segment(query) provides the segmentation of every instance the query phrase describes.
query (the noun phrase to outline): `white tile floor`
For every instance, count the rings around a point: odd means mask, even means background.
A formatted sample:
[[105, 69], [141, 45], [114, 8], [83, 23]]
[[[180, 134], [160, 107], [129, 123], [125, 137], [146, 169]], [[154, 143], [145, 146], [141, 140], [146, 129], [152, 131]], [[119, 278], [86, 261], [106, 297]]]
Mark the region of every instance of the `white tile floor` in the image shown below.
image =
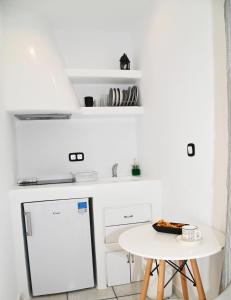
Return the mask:
[[[98, 290], [94, 288], [93, 289], [89, 289], [61, 294], [48, 296], [34, 297], [32, 298], [35, 300], [104, 300], [108, 299], [113, 300], [139, 300], [140, 298], [140, 293], [142, 282], [136, 282], [134, 283], [112, 287], [110, 287], [104, 290]], [[175, 295], [171, 300], [176, 299]], [[146, 299], [149, 300], [149, 298]]]

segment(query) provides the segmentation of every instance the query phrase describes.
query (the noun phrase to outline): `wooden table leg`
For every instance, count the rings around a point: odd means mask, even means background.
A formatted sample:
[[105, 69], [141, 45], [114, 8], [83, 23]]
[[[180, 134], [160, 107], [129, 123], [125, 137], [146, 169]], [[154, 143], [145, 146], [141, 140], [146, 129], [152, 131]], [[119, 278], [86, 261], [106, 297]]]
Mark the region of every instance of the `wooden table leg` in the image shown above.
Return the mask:
[[[187, 282], [187, 278], [183, 275], [181, 273], [181, 282], [183, 294], [184, 300], [189, 300], [188, 289]], [[180, 260], [179, 263], [180, 268], [184, 263], [184, 261]], [[186, 274], [185, 269], [185, 267], [184, 267], [181, 272], [184, 274]]]
[[196, 284], [197, 289], [199, 298], [199, 300], [206, 300], [206, 298], [202, 283], [200, 274], [196, 259], [192, 259], [191, 261], [190, 259], [191, 264], [194, 277]]
[[158, 279], [157, 296], [157, 300], [163, 300], [164, 296], [164, 288], [165, 272], [165, 262], [164, 260], [160, 260], [159, 263], [159, 275]]
[[142, 291], [140, 298], [140, 300], [146, 300], [148, 286], [149, 284], [150, 274], [152, 270], [153, 259], [148, 259], [147, 261], [145, 273], [144, 280], [143, 284]]

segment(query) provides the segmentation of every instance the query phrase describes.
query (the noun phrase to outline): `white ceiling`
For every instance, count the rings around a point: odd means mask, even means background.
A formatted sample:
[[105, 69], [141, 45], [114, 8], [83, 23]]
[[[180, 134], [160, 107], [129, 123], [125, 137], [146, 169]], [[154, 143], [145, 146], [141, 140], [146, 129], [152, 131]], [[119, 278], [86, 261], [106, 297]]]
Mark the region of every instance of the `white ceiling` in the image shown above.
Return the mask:
[[14, 3], [20, 8], [38, 13], [47, 19], [52, 26], [64, 28], [62, 27], [94, 28], [102, 28], [107, 29], [107, 28], [119, 30], [131, 30], [135, 28], [146, 20], [154, 1], [152, 0], [5, 0], [5, 4]]

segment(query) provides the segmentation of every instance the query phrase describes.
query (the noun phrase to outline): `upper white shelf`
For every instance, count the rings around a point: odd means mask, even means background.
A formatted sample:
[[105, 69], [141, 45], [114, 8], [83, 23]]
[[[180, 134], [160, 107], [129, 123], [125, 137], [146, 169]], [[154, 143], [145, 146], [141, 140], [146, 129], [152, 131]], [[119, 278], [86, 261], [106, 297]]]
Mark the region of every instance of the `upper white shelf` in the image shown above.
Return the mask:
[[142, 72], [138, 70], [124, 70], [102, 69], [66, 69], [67, 76], [68, 76], [73, 83], [125, 83], [130, 84], [134, 83], [142, 78]]

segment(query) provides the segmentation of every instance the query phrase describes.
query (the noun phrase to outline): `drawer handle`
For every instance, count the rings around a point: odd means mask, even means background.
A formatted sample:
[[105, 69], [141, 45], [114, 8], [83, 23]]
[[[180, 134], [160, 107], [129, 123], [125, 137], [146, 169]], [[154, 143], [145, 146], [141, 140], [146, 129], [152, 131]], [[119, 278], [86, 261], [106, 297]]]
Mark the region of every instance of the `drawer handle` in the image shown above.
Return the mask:
[[134, 217], [134, 215], [125, 215], [124, 218], [130, 218]]
[[32, 236], [32, 226], [31, 217], [31, 213], [29, 212], [24, 212], [25, 218], [25, 219], [26, 235], [28, 236]]
[[130, 263], [130, 254], [128, 254], [126, 255], [127, 259], [127, 263]]

